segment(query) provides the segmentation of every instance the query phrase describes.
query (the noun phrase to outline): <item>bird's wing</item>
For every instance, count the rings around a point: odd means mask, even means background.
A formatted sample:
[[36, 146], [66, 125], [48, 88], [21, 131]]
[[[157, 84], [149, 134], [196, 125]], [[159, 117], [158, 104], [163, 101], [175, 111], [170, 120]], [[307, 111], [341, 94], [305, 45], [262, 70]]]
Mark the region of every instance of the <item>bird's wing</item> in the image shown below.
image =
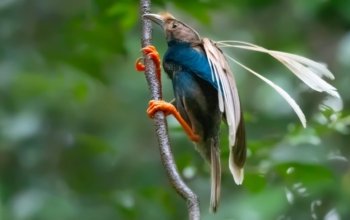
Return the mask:
[[[238, 143], [236, 137], [237, 132], [240, 127], [241, 119], [241, 110], [239, 98], [236, 84], [232, 73], [229, 65], [224, 55], [220, 49], [216, 46], [214, 42], [207, 38], [202, 38], [203, 45], [211, 70], [211, 76], [213, 81], [217, 82], [218, 90], [218, 95], [220, 111], [225, 113], [227, 122], [229, 129], [230, 162], [230, 169], [233, 175], [234, 179], [237, 184], [241, 184], [243, 180], [243, 166], [238, 166], [238, 163], [234, 161], [234, 147], [239, 147], [245, 150], [245, 146], [234, 146]], [[245, 143], [245, 141], [239, 141], [239, 143]]]
[[233, 75], [229, 66], [222, 52], [211, 40], [207, 38], [203, 38], [203, 45], [209, 64], [211, 68], [211, 76], [213, 81], [217, 82], [219, 97], [219, 105], [221, 112], [225, 112], [228, 126], [229, 126], [229, 141], [230, 147], [234, 145], [236, 137], [236, 132], [241, 118], [241, 114], [240, 103], [236, 84]]

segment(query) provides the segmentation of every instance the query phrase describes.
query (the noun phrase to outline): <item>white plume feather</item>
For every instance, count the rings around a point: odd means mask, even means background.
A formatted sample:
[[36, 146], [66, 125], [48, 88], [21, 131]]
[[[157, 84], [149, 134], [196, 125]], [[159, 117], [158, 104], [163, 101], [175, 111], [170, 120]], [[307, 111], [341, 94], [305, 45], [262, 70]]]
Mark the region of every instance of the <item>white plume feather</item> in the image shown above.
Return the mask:
[[242, 67], [252, 73], [259, 78], [265, 82], [278, 92], [287, 102], [292, 108], [295, 112], [299, 118], [303, 126], [306, 127], [306, 119], [304, 114], [299, 106], [295, 101], [287, 92], [277, 85], [268, 79], [264, 77], [258, 73], [241, 63], [233, 58], [227, 55], [226, 55], [228, 58]]
[[218, 46], [223, 47], [230, 47], [244, 49], [249, 50], [266, 53], [270, 55], [279, 61], [283, 64], [290, 70], [301, 80], [312, 89], [319, 92], [325, 92], [335, 97], [340, 98], [340, 97], [335, 87], [334, 87], [321, 78], [324, 76], [331, 79], [334, 79], [334, 75], [330, 72], [325, 64], [316, 62], [307, 58], [297, 55], [273, 50], [269, 50], [259, 46], [250, 43], [239, 41], [220, 41], [216, 42]]
[[[272, 50], [267, 49], [250, 43], [239, 41], [220, 41], [215, 43], [220, 47], [225, 48], [223, 47], [237, 48], [254, 51], [260, 52], [268, 54], [279, 61], [284, 65], [309, 87], [314, 90], [320, 92], [325, 92], [335, 97], [340, 98], [340, 96], [335, 88], [327, 82], [320, 77], [324, 77], [323, 76], [334, 80], [334, 75], [330, 72], [325, 64], [317, 62], [301, 56], [289, 53]], [[295, 112], [299, 118], [301, 122], [304, 127], [306, 126], [306, 120], [304, 115], [298, 104], [289, 95], [289, 94], [280, 87], [268, 79], [239, 62], [230, 56], [226, 55], [228, 58], [253, 74], [265, 82], [273, 88], [285, 99]]]

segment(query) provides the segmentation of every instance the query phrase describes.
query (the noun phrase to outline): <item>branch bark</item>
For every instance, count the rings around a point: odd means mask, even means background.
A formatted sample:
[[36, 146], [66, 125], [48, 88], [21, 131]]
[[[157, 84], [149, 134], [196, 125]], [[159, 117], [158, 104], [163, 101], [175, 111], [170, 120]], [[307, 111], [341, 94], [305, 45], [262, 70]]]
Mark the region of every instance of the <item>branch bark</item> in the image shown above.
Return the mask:
[[[156, 133], [158, 140], [161, 160], [164, 167], [168, 176], [169, 180], [173, 187], [182, 198], [186, 200], [190, 220], [199, 220], [200, 216], [199, 203], [197, 195], [185, 184], [178, 172], [170, 146], [168, 133], [167, 128], [167, 124], [163, 112], [157, 112], [154, 116], [154, 121]], [[162, 100], [162, 94], [160, 82], [158, 82], [156, 75], [156, 68], [153, 62], [146, 56], [144, 57], [145, 71], [145, 75], [151, 95], [151, 98], [155, 100]], [[152, 26], [151, 21], [143, 18], [143, 15], [150, 12], [150, 0], [140, 0], [140, 12], [142, 24], [142, 31], [141, 46], [143, 47], [147, 46], [151, 44]]]

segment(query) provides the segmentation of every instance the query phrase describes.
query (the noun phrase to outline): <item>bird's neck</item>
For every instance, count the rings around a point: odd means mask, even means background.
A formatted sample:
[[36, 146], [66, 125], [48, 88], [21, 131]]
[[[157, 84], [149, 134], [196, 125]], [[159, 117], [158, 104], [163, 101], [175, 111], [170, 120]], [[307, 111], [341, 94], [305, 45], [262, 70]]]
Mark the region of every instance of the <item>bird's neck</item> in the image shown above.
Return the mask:
[[190, 47], [191, 45], [191, 43], [190, 42], [186, 42], [178, 40], [172, 40], [168, 41], [168, 47], [174, 47], [172, 46], [181, 47]]
[[166, 42], [168, 43], [168, 47], [176, 46], [177, 47], [198, 47], [196, 46], [201, 45], [201, 41], [200, 40], [198, 41], [190, 42], [178, 40], [173, 39]]

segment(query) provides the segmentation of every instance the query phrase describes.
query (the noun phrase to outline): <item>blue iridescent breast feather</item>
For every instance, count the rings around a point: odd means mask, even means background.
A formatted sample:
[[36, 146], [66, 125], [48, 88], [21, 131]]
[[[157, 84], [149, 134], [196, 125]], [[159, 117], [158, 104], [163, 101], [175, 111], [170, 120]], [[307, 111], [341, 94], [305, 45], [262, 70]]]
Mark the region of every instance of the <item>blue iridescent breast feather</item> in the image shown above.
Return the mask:
[[212, 77], [211, 68], [207, 59], [207, 57], [204, 52], [201, 52], [193, 48], [190, 43], [175, 41], [169, 41], [168, 44], [168, 49], [164, 57], [164, 63], [172, 63], [179, 66], [182, 70], [191, 72], [195, 74], [202, 79], [210, 83], [213, 87], [218, 88], [217, 84]]

